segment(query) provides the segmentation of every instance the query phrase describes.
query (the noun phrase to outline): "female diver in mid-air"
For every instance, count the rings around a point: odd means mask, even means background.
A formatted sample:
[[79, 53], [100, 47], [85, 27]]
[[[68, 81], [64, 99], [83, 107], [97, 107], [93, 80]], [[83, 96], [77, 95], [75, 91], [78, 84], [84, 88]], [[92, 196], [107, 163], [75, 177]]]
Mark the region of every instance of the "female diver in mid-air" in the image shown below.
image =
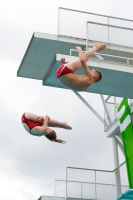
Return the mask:
[[[97, 41], [91, 49], [87, 51], [83, 54], [81, 47], [76, 47], [79, 53], [79, 59], [78, 59], [66, 64], [65, 58], [62, 58], [61, 60], [61, 64], [62, 64], [56, 71], [56, 76], [60, 81], [60, 82], [73, 90], [80, 91], [85, 91], [94, 83], [100, 81], [102, 77], [102, 73], [96, 69], [90, 70], [89, 69], [86, 63], [91, 56], [97, 51], [99, 51], [105, 48], [106, 48], [107, 44], [103, 43], [98, 43]], [[73, 73], [76, 71], [80, 68], [81, 68], [82, 65], [85, 72], [85, 74], [80, 75]]]
[[60, 143], [65, 143], [65, 141], [58, 139], [57, 138], [56, 132], [50, 128], [48, 127], [54, 127], [67, 129], [69, 130], [73, 128], [66, 123], [68, 122], [62, 122], [52, 119], [47, 115], [45, 117], [43, 116], [39, 116], [35, 114], [29, 112], [25, 112], [22, 116], [22, 122], [23, 126], [26, 130], [29, 133], [35, 136], [46, 136], [46, 138], [52, 141]]

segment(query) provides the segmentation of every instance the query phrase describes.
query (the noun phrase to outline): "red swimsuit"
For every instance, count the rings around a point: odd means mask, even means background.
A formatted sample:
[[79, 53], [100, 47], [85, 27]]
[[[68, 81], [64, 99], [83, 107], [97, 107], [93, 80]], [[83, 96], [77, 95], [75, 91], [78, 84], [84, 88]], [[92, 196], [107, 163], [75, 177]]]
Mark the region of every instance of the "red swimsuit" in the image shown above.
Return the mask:
[[[42, 123], [33, 121], [29, 119], [26, 118], [24, 113], [22, 116], [21, 122], [22, 120], [22, 123], [26, 123], [30, 130], [30, 134], [35, 135], [31, 133], [31, 129], [37, 126], [42, 126]], [[42, 136], [42, 134], [37, 134], [37, 136]]]
[[56, 77], [59, 78], [64, 75], [71, 73], [73, 73], [73, 71], [66, 66], [64, 65], [60, 66], [56, 71]]

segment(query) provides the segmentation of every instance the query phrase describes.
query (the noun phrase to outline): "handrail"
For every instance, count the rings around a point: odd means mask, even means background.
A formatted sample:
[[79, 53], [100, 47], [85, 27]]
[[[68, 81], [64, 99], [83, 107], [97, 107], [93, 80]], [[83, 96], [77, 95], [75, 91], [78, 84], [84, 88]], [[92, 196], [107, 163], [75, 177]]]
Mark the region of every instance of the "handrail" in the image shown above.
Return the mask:
[[84, 168], [70, 167], [66, 167], [70, 169], [74, 169], [87, 170], [95, 171], [108, 172], [113, 172], [117, 170], [119, 168], [124, 164], [127, 162], [125, 161], [118, 166], [118, 167], [111, 171], [107, 170], [91, 169]]
[[60, 9], [72, 11], [83, 13], [88, 14], [99, 16], [104, 17], [115, 19], [128, 21], [133, 22], [133, 20], [132, 20], [121, 18], [110, 16], [103, 15], [99, 14], [93, 13], [82, 11], [72, 9], [60, 7], [58, 8]]
[[[129, 60], [132, 60], [133, 62], [133, 58], [127, 58], [125, 57], [112, 55], [100, 53], [95, 53], [94, 55], [96, 56], [97, 55], [110, 57], [123, 59], [127, 60], [127, 64], [129, 64]], [[70, 49], [70, 55], [72, 55], [72, 51], [77, 52], [79, 51], [75, 49]], [[86, 51], [83, 51], [84, 54]]]
[[112, 25], [109, 24], [99, 23], [91, 21], [87, 21], [86, 23], [94, 24], [99, 25], [110, 27], [122, 29], [131, 30], [133, 31], [133, 29], [131, 28], [124, 27]]
[[[96, 183], [94, 182], [86, 182], [76, 181], [72, 181], [68, 180], [67, 182], [74, 183], [81, 183], [90, 184], [94, 184]], [[103, 185], [104, 185], [117, 186], [114, 184], [102, 183], [98, 182], [95, 184]], [[55, 179], [55, 183], [56, 181], [59, 182], [66, 182], [66, 180]], [[128, 186], [126, 185], [121, 185], [126, 187]]]

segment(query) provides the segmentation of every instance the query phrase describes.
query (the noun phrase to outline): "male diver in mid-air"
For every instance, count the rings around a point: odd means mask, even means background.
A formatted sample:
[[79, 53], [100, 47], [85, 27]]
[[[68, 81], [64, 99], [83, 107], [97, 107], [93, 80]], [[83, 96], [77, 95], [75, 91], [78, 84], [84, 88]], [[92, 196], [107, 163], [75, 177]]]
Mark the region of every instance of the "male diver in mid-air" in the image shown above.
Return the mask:
[[[62, 58], [61, 61], [60, 61], [62, 65], [56, 70], [56, 76], [60, 81], [61, 83], [70, 88], [73, 90], [80, 91], [85, 91], [93, 84], [101, 80], [102, 78], [102, 73], [96, 69], [90, 70], [89, 69], [86, 63], [91, 56], [97, 51], [103, 50], [108, 45], [104, 43], [98, 43], [98, 42], [94, 44], [94, 46], [83, 54], [81, 47], [76, 47], [79, 53], [79, 59], [78, 59], [66, 64], [65, 58]], [[80, 68], [81, 68], [82, 65], [85, 72], [85, 74], [80, 75], [73, 73], [76, 71]]]

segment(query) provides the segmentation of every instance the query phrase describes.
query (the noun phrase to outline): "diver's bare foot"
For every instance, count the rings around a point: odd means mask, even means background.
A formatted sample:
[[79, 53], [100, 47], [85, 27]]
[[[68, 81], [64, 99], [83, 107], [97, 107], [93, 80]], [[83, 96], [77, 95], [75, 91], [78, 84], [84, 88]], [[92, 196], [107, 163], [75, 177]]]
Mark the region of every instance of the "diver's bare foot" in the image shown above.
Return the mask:
[[66, 123], [68, 122], [64, 122], [63, 124], [63, 128], [66, 129], [71, 130], [73, 128], [71, 126]]
[[77, 46], [78, 47], [74, 47], [79, 51], [82, 50], [81, 47]]
[[67, 63], [66, 62], [66, 61], [64, 57], [63, 58], [62, 57], [60, 61], [62, 65]]
[[96, 43], [92, 46], [97, 48], [97, 52], [98, 51], [105, 49], [107, 45], [106, 43], [97, 43], [99, 42]]

